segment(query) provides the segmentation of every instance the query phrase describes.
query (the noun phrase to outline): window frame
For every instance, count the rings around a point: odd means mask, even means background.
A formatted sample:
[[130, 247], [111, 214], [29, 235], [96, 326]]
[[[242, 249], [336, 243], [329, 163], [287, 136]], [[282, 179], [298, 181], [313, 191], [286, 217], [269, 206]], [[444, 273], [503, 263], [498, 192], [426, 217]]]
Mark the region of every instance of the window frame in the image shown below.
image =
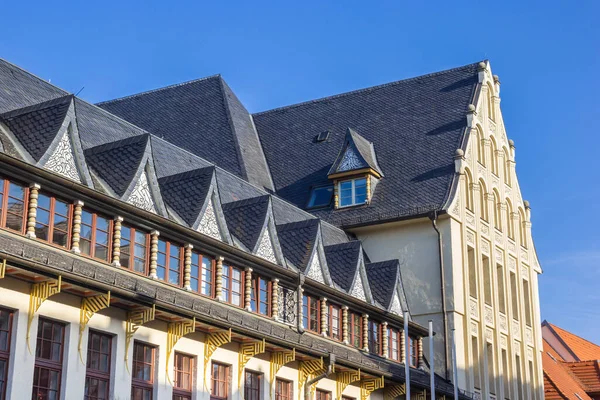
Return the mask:
[[[127, 267], [121, 263], [121, 267], [140, 275], [147, 276], [149, 272], [150, 248], [151, 234], [141, 229], [136, 228], [127, 224], [123, 224], [121, 228], [120, 258], [121, 262], [123, 258], [123, 228], [128, 229], [130, 233], [128, 240], [130, 249], [128, 255], [129, 259]], [[145, 248], [144, 255], [144, 272], [142, 272], [135, 270], [135, 260], [140, 258], [135, 256], [135, 246], [139, 244], [136, 240], [136, 233], [138, 233], [143, 232], [145, 237], [144, 248]], [[134, 251], [131, 251], [132, 247]]]
[[[98, 260], [103, 262], [110, 263], [112, 258], [112, 254], [114, 226], [113, 220], [100, 213], [96, 212], [84, 207], [82, 211], [82, 214], [80, 226], [90, 226], [91, 230], [91, 237], [89, 240], [80, 235], [79, 247], [81, 255]], [[101, 245], [99, 246], [106, 247], [107, 255], [107, 259], [100, 258], [96, 256], [96, 248], [98, 245], [97, 240], [97, 231], [107, 232], [107, 246]], [[97, 223], [98, 217], [107, 220], [108, 225], [106, 231], [98, 228]], [[87, 212], [92, 215], [92, 221], [91, 226], [83, 222], [83, 214]], [[82, 242], [90, 242], [90, 253], [88, 254], [82, 250]]]
[[8, 314], [8, 328], [6, 331], [0, 330], [1, 333], [3, 331], [7, 333], [6, 350], [2, 350], [0, 347], [0, 360], [5, 361], [5, 372], [4, 376], [0, 376], [0, 381], [3, 382], [3, 386], [0, 389], [0, 399], [6, 399], [6, 394], [8, 379], [8, 373], [10, 366], [11, 343], [12, 335], [12, 327], [14, 319], [14, 311], [6, 308], [0, 307], [0, 313], [4, 313]]
[[[216, 260], [212, 257], [192, 250], [191, 264], [190, 271], [190, 284], [193, 292], [206, 297], [214, 298], [215, 294], [216, 278]], [[210, 293], [206, 294], [202, 291], [204, 281], [203, 276], [204, 265], [202, 261], [205, 259], [208, 259], [210, 262], [210, 274], [211, 280], [209, 284], [210, 286]], [[191, 284], [193, 280], [197, 281], [198, 290], [194, 290]], [[197, 268], [198, 272], [198, 276], [196, 277], [192, 274], [193, 268]], [[194, 264], [194, 256], [198, 256], [198, 264]]]
[[[252, 398], [247, 391], [251, 391], [255, 392], [257, 397], [253, 400], [262, 400], [262, 388], [263, 384], [264, 374], [253, 370], [244, 369], [244, 395], [243, 400], [252, 400]], [[247, 384], [249, 375], [257, 378], [257, 387], [248, 386]]]
[[[388, 359], [397, 362], [402, 362], [402, 353], [401, 349], [402, 333], [400, 330], [393, 327], [388, 327], [388, 347], [387, 351]], [[395, 341], [394, 336], [396, 336]]]
[[419, 349], [419, 344], [418, 339], [415, 338], [411, 336], [409, 336], [409, 343], [408, 347], [409, 351], [409, 362], [411, 367], [416, 368], [418, 367]]
[[[159, 238], [157, 248], [157, 279], [167, 284], [178, 287], [181, 287], [183, 283], [184, 261], [184, 250], [183, 246], [169, 240]], [[177, 283], [170, 282], [170, 277], [171, 271], [176, 271], [171, 266], [171, 258], [176, 258], [171, 255], [171, 247], [177, 247], [177, 259], [178, 261], [177, 272], [179, 276]], [[159, 264], [159, 254], [165, 254], [165, 265]], [[165, 274], [164, 279], [159, 277], [158, 272], [159, 268], [164, 268]], [[165, 251], [164, 253], [160, 251], [160, 244], [165, 243]]]
[[[282, 378], [276, 377], [275, 382], [275, 400], [294, 400], [293, 385], [291, 380], [284, 379]], [[281, 391], [285, 387], [287, 393], [282, 393]]]
[[[362, 176], [360, 177], [356, 177], [348, 179], [341, 180], [337, 182], [338, 195], [339, 197], [338, 204], [338, 208], [344, 208], [363, 205], [367, 204], [369, 200], [369, 194], [367, 190], [367, 185], [368, 176]], [[365, 181], [365, 201], [361, 203], [356, 203], [356, 181], [363, 180]], [[343, 205], [342, 202], [342, 184], [347, 182], [351, 182], [351, 204]]]
[[[231, 380], [230, 375], [230, 370], [231, 366], [227, 364], [219, 362], [211, 361], [211, 375], [210, 379], [211, 381], [211, 385], [209, 395], [210, 400], [228, 400], [230, 395], [231, 388], [230, 387]], [[225, 396], [217, 396], [213, 394], [215, 387], [215, 382], [223, 382], [225, 391]], [[215, 365], [219, 368], [223, 368], [224, 379], [215, 379], [214, 370]], [[222, 371], [218, 370], [219, 377]]]
[[[244, 308], [245, 282], [245, 271], [242, 269], [232, 265], [228, 264], [223, 264], [222, 285], [222, 294], [224, 302], [233, 306], [241, 308]], [[240, 272], [240, 292], [233, 292], [233, 285], [234, 281], [233, 276], [233, 270]], [[239, 305], [232, 302], [233, 294], [237, 294], [241, 300]]]
[[[321, 328], [321, 308], [320, 299], [310, 295], [304, 293], [302, 300], [302, 324], [304, 329], [310, 332], [320, 334]], [[311, 317], [311, 312], [313, 308], [311, 304], [311, 300], [316, 302], [316, 314], [315, 321]], [[311, 329], [311, 322], [317, 322], [316, 323], [316, 330]], [[306, 306], [305, 308], [304, 301], [306, 297]], [[306, 318], [306, 326], [304, 322]], [[304, 311], [306, 307], [306, 312]]]
[[[368, 324], [368, 341], [369, 353], [378, 355], [382, 355], [382, 337], [381, 333], [382, 329], [382, 323], [380, 322], [369, 319]], [[372, 332], [374, 332], [373, 327], [375, 326], [377, 327], [376, 338], [373, 338]], [[374, 345], [376, 345], [376, 349], [374, 349]]]
[[[35, 377], [43, 370], [53, 371], [58, 373], [57, 398], [61, 397], [65, 346], [65, 337], [66, 325], [63, 323], [55, 320], [44, 318], [38, 318], [38, 331], [36, 339], [36, 349], [34, 365], [34, 379], [32, 387], [32, 396], [36, 388], [40, 389], [39, 383], [36, 387], [36, 382]], [[52, 325], [53, 334], [49, 344], [60, 343], [61, 347], [59, 360], [49, 360], [44, 358], [38, 357], [38, 351], [40, 347], [39, 341], [46, 342], [49, 340], [42, 338], [40, 340], [40, 331], [43, 327], [44, 322]], [[58, 342], [54, 341], [54, 330], [57, 325], [61, 327], [60, 341]], [[43, 389], [49, 389], [48, 387]]]
[[[194, 389], [194, 370], [196, 361], [196, 357], [192, 355], [180, 352], [174, 352], [174, 363], [173, 367], [174, 371], [173, 387], [173, 391], [172, 395], [173, 399], [178, 398], [185, 398], [191, 400], [193, 395]], [[189, 389], [177, 385], [180, 383], [177, 378], [178, 376], [178, 372], [181, 372], [181, 374], [189, 375], [189, 381], [190, 385]], [[184, 358], [189, 359], [189, 371], [186, 372], [185, 369], [178, 369], [178, 358]]]
[[[306, 208], [309, 209], [317, 209], [321, 208], [330, 207], [332, 203], [334, 196], [334, 192], [335, 190], [334, 185], [329, 184], [325, 185], [315, 186], [311, 188]], [[315, 204], [314, 202], [316, 198], [316, 191], [324, 189], [328, 189], [328, 187], [331, 191], [330, 196], [327, 204], [321, 204], [323, 203]]]
[[[49, 216], [47, 225], [40, 222], [39, 219], [39, 211], [36, 215], [35, 227], [36, 239], [56, 247], [69, 250], [71, 247], [72, 230], [73, 220], [73, 204], [46, 192], [41, 192], [38, 196], [38, 204], [35, 210], [43, 210], [48, 212]], [[66, 218], [67, 226], [66, 231], [59, 229], [58, 230], [66, 233], [66, 245], [64, 246], [54, 242], [55, 220], [56, 215], [58, 215]], [[56, 202], [58, 201], [67, 205], [67, 214], [63, 215], [56, 212]], [[37, 233], [38, 225], [42, 225], [47, 227], [47, 239], [41, 239]], [[50, 203], [49, 209], [43, 208], [40, 204], [39, 197], [44, 196], [49, 199]]]
[[[27, 222], [29, 203], [29, 197], [30, 189], [25, 185], [17, 182], [5, 177], [0, 176], [0, 198], [1, 196], [0, 205], [0, 227], [8, 230], [12, 232], [16, 232], [21, 234], [25, 234], [27, 226]], [[11, 183], [23, 189], [23, 200], [22, 198], [23, 205], [21, 223], [21, 230], [14, 230], [6, 225], [8, 216], [9, 214], [16, 215], [16, 214], [8, 212], [8, 201], [9, 197], [14, 199], [15, 198], [9, 195]]]
[[[95, 330], [90, 329], [88, 336], [88, 340], [86, 364], [86, 370], [85, 385], [86, 387], [89, 379], [94, 379], [104, 381], [107, 383], [107, 394], [109, 397], [105, 399], [110, 400], [110, 393], [112, 373], [112, 343], [113, 337], [112, 335]], [[108, 339], [108, 354], [107, 352], [108, 359], [107, 363], [108, 367], [108, 371], [104, 372], [98, 369], [93, 369], [89, 367], [90, 355], [90, 351], [98, 353], [102, 355], [101, 349], [98, 351], [90, 349], [92, 342], [92, 335], [98, 335], [102, 339], [103, 337]], [[84, 399], [97, 399], [97, 397], [86, 396], [84, 391]]]
[[[254, 313], [265, 316], [270, 317], [272, 312], [271, 308], [272, 290], [272, 286], [270, 281], [259, 275], [252, 274], [251, 287], [251, 311]], [[266, 302], [267, 312], [262, 314], [261, 310], [261, 305], [266, 303], [260, 298], [262, 293], [266, 293]], [[266, 283], [266, 291], [262, 290], [260, 287], [261, 280]], [[258, 298], [255, 296], [258, 292]]]
[[[327, 336], [331, 339], [337, 341], [341, 341], [343, 333], [342, 320], [343, 319], [341, 306], [334, 304], [328, 304], [328, 329]], [[334, 310], [338, 311], [337, 312], [337, 337], [334, 336], [333, 332]]]
[[332, 395], [331, 391], [327, 391], [322, 389], [316, 389], [315, 396], [315, 400], [331, 400], [331, 395]]
[[[362, 315], [355, 312], [350, 312], [349, 319], [349, 344], [354, 347], [361, 349], [364, 347], [363, 334], [363, 324]], [[359, 346], [356, 346], [356, 340], [358, 340]]]
[[[131, 389], [131, 399], [134, 399], [133, 395], [134, 389], [138, 388], [144, 390], [149, 390], [151, 394], [151, 400], [154, 398], [155, 381], [156, 363], [156, 353], [157, 347], [142, 341], [134, 340], [133, 354], [132, 359], [132, 366]], [[141, 362], [136, 360], [136, 346], [143, 346], [144, 349], [150, 349], [152, 353], [150, 365], [150, 381], [134, 377], [136, 363]], [[141, 363], [144, 364], [149, 364], [142, 360]]]

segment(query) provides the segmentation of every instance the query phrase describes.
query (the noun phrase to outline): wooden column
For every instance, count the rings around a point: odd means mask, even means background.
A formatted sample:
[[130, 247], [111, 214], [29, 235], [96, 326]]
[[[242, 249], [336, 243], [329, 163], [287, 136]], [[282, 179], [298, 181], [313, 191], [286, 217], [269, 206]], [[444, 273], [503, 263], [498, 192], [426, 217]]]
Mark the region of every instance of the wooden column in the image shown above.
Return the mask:
[[275, 278], [272, 280], [271, 291], [272, 295], [271, 314], [274, 320], [278, 321], [279, 319], [279, 279]]
[[36, 183], [32, 183], [29, 188], [29, 195], [27, 220], [26, 233], [26, 237], [34, 239], [36, 237], [35, 230], [37, 211], [38, 200], [40, 185]]
[[417, 367], [421, 369], [424, 368], [423, 349], [423, 345], [422, 337], [419, 337], [417, 347], [418, 345], [418, 365]]
[[123, 218], [118, 216], [114, 219], [113, 240], [112, 263], [113, 266], [117, 267], [121, 267], [120, 260], [121, 235], [122, 224]]
[[222, 288], [223, 265], [223, 260], [225, 259], [221, 256], [220, 255], [217, 259], [216, 265], [215, 282], [215, 296], [217, 301], [223, 301]]
[[400, 331], [401, 341], [401, 360], [405, 360], [403, 362], [406, 360], [406, 356], [407, 346], [405, 334], [403, 330]]
[[363, 350], [365, 351], [369, 351], [369, 345], [368, 347], [369, 341], [369, 337], [368, 339], [369, 332], [369, 328], [368, 330], [369, 324], [369, 318], [368, 314], [363, 314], [362, 318], [363, 326]]
[[348, 322], [349, 322], [348, 318], [349, 316], [348, 314], [349, 310], [348, 306], [343, 306], [342, 309], [342, 339], [344, 344], [348, 345], [349, 343], [349, 326]]
[[322, 336], [327, 336], [328, 328], [328, 312], [327, 298], [323, 297], [321, 297], [320, 302], [321, 323], [320, 332]]
[[191, 285], [191, 272], [192, 254], [193, 244], [186, 244], [184, 247], [184, 269], [183, 286], [184, 290], [190, 291], [192, 290]]
[[383, 358], [388, 358], [388, 323], [383, 321], [382, 326], [381, 332], [382, 338], [382, 350], [381, 354]]
[[73, 223], [72, 238], [72, 242], [71, 251], [76, 254], [80, 254], [81, 252], [79, 245], [80, 245], [80, 241], [81, 221], [82, 210], [84, 203], [79, 200], [74, 201]]
[[248, 311], [252, 311], [251, 303], [252, 285], [252, 275], [253, 269], [248, 267], [245, 269], [245, 273], [244, 296], [244, 301], [245, 309]]
[[158, 244], [158, 240], [160, 233], [155, 230], [150, 233], [151, 237], [150, 252], [149, 277], [152, 279], [158, 279], [157, 272], [157, 266]]

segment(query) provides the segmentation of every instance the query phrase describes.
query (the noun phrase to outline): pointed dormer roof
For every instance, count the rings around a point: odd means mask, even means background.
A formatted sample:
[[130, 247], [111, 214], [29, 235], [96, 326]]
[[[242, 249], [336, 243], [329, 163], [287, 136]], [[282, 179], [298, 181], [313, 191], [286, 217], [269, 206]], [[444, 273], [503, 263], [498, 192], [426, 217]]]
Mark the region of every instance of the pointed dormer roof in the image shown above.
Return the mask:
[[318, 237], [320, 230], [320, 224], [318, 219], [310, 219], [303, 221], [295, 222], [277, 226], [277, 230], [284, 256], [290, 262], [301, 271], [305, 274], [314, 252], [315, 245], [317, 245]]
[[368, 263], [365, 265], [373, 298], [378, 304], [388, 311], [401, 315], [403, 310], [407, 310], [408, 307], [403, 286], [402, 284], [399, 261], [396, 259], [378, 262]]
[[265, 221], [268, 215], [270, 204], [270, 195], [264, 195], [248, 199], [234, 202], [223, 205], [223, 209], [230, 233], [245, 246], [248, 250], [252, 251], [255, 247], [259, 239], [263, 229]]
[[325, 253], [333, 282], [343, 290], [347, 292], [351, 290], [359, 264], [361, 260], [362, 247], [360, 241], [352, 241], [325, 247]]
[[350, 171], [366, 169], [372, 169], [379, 177], [384, 176], [377, 162], [377, 158], [373, 144], [364, 138], [351, 128], [347, 128], [346, 135], [340, 153], [328, 172], [328, 176], [334, 176], [338, 174]]
[[0, 119], [11, 131], [20, 144], [37, 163], [46, 152], [56, 137], [64, 121], [72, 101], [73, 97], [71, 94], [37, 104], [1, 114]]

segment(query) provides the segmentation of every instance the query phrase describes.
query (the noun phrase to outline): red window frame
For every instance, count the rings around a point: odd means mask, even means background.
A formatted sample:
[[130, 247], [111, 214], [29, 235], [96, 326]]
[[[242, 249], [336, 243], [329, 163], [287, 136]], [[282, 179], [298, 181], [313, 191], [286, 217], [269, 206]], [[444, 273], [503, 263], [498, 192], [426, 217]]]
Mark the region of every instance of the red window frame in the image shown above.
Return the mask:
[[[145, 392], [149, 394], [149, 400], [153, 400], [155, 365], [156, 347], [139, 341], [134, 341], [132, 368], [132, 383], [131, 400], [146, 400], [148, 397], [144, 397]], [[143, 377], [146, 370], [148, 371], [148, 378]], [[138, 358], [141, 354], [142, 358]], [[148, 358], [148, 353], [150, 354]]]
[[410, 366], [416, 368], [418, 365], [418, 340], [414, 338], [409, 336], [409, 356]]
[[381, 355], [381, 348], [382, 344], [381, 337], [381, 323], [377, 322], [378, 321], [369, 320], [368, 333], [368, 342], [369, 352], [373, 354]]
[[8, 309], [0, 308], [0, 363], [4, 363], [4, 374], [0, 376], [0, 399], [5, 400], [9, 366], [12, 326], [14, 312]]
[[211, 364], [211, 385], [210, 400], [227, 400], [229, 395], [230, 374], [229, 371], [230, 366], [225, 364], [213, 362]]
[[[38, 239], [56, 246], [69, 249], [71, 242], [72, 220], [72, 204], [66, 201], [57, 198], [47, 193], [41, 192], [38, 197], [35, 231], [36, 237]], [[57, 231], [64, 234], [65, 241], [64, 245], [57, 242], [54, 237], [55, 231]], [[66, 213], [61, 213], [56, 211], [56, 203], [58, 202], [66, 206]], [[64, 219], [66, 223], [66, 229], [59, 228], [56, 223], [57, 217]], [[47, 223], [41, 221], [41, 217], [45, 212], [47, 215]], [[47, 209], [43, 204], [43, 198], [49, 199]], [[43, 228], [47, 229], [46, 234], [44, 239], [41, 231]]]
[[[271, 282], [264, 278], [253, 274], [252, 278], [251, 299], [251, 311], [255, 313], [267, 316], [271, 316], [271, 301], [272, 295]], [[258, 300], [256, 294], [258, 293]]]
[[[202, 295], [209, 297], [214, 297], [215, 287], [215, 269], [216, 264], [214, 258], [202, 254], [194, 251], [192, 251], [192, 258], [190, 278], [190, 284], [193, 291]], [[204, 260], [208, 260], [209, 269], [205, 267]], [[204, 278], [209, 276], [210, 281]]]
[[401, 345], [402, 335], [398, 329], [392, 328], [388, 328], [388, 358], [393, 361], [402, 362]]
[[[341, 341], [342, 337], [342, 328], [341, 324], [342, 320], [342, 311], [340, 306], [334, 304], [330, 304], [329, 307], [328, 330], [328, 336], [332, 339], [339, 341]], [[335, 330], [334, 327], [335, 326], [334, 322], [337, 323], [337, 327]]]
[[262, 384], [263, 374], [253, 371], [245, 370], [244, 375], [244, 400], [261, 400], [261, 390]]
[[316, 333], [320, 333], [320, 319], [321, 315], [320, 304], [320, 300], [313, 296], [307, 295], [303, 295], [302, 308], [303, 313], [302, 316], [302, 321], [304, 329]]
[[[84, 400], [108, 400], [111, 398], [110, 393], [111, 369], [112, 337], [113, 336], [96, 331], [90, 330], [88, 337], [88, 343], [86, 365], [86, 372]], [[99, 393], [100, 385], [104, 386], [104, 396]], [[95, 386], [96, 390], [91, 389]], [[105, 367], [101, 367], [104, 363]]]
[[[144, 275], [148, 275], [149, 262], [150, 234], [142, 230], [123, 224], [121, 228], [120, 259], [121, 267], [125, 268], [137, 273]], [[136, 261], [140, 261], [143, 265], [143, 271], [135, 267], [137, 267]], [[138, 236], [140, 233], [144, 236], [143, 243]], [[139, 251], [136, 255], [136, 249], [141, 249], [141, 254], [144, 255], [140, 257]]]
[[[27, 219], [29, 198], [29, 188], [19, 183], [11, 181], [5, 178], [0, 178], [0, 226], [4, 228], [24, 234], [25, 232]], [[8, 209], [8, 204], [9, 198], [23, 205], [19, 216], [19, 212], [10, 212]], [[10, 195], [10, 191], [11, 185], [21, 188], [24, 196], [20, 199]], [[9, 216], [16, 216], [15, 222], [20, 220], [20, 229], [15, 229], [12, 227], [7, 226]]]
[[[238, 307], [244, 307], [244, 286], [245, 276], [244, 271], [236, 267], [229, 265], [223, 265], [223, 271], [222, 280], [223, 284], [222, 289], [223, 300], [228, 303]], [[239, 299], [239, 304], [233, 301], [234, 296]], [[238, 284], [239, 291], [234, 290], [234, 285]], [[234, 273], [238, 274], [239, 279], [234, 279]]]
[[[160, 239], [158, 240], [157, 263], [157, 273], [158, 279], [175, 286], [181, 286], [183, 278], [182, 274], [184, 257], [183, 252], [183, 248], [182, 246], [167, 240]], [[176, 274], [176, 279], [173, 279], [172, 275]], [[161, 272], [165, 272], [163, 276], [161, 276]], [[163, 245], [165, 249], [161, 249]]]
[[[112, 245], [113, 221], [109, 218], [85, 208], [82, 210], [81, 223], [80, 246], [81, 254], [110, 263], [112, 252]], [[105, 234], [107, 238], [107, 245], [99, 244], [97, 240], [99, 233]], [[106, 249], [106, 258], [98, 257], [97, 253], [98, 247]], [[106, 220], [107, 224], [106, 230], [98, 227], [98, 219]], [[91, 236], [90, 238], [84, 237], [84, 227], [89, 227]], [[89, 243], [89, 252], [84, 251], [83, 241]], [[91, 223], [87, 223], [84, 218], [87, 213], [91, 216]]]
[[316, 390], [315, 400], [331, 400], [331, 392], [319, 389]]
[[195, 357], [193, 356], [177, 352], [175, 352], [174, 363], [173, 399], [174, 400], [192, 400], [193, 384], [193, 374], [195, 361]]
[[284, 380], [285, 379], [276, 378], [275, 387], [275, 400], [293, 400], [293, 388], [292, 381]]
[[[38, 322], [38, 327], [33, 387], [32, 390], [32, 398], [37, 398], [44, 399], [48, 398], [48, 393], [52, 392], [56, 393], [55, 398], [60, 398], [61, 394], [62, 373], [64, 353], [64, 346], [65, 324], [51, 320], [40, 318]], [[44, 380], [49, 382], [51, 373], [56, 378], [56, 385], [41, 386]], [[56, 345], [58, 345], [58, 354], [53, 354]]]
[[362, 316], [356, 313], [351, 312], [349, 316], [349, 344], [357, 348], [363, 348], [363, 327]]

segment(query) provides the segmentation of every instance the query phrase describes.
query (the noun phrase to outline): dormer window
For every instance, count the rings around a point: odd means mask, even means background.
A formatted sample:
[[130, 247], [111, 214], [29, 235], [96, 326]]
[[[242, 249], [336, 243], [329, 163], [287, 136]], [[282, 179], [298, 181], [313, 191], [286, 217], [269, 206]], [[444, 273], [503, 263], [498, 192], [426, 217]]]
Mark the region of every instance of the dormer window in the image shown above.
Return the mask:
[[367, 180], [364, 176], [360, 178], [347, 180], [339, 182], [339, 207], [346, 207], [365, 204], [367, 201]]
[[333, 195], [333, 186], [330, 185], [317, 187], [312, 188], [310, 197], [309, 202], [307, 208], [311, 209], [312, 208], [317, 208], [330, 206]]

